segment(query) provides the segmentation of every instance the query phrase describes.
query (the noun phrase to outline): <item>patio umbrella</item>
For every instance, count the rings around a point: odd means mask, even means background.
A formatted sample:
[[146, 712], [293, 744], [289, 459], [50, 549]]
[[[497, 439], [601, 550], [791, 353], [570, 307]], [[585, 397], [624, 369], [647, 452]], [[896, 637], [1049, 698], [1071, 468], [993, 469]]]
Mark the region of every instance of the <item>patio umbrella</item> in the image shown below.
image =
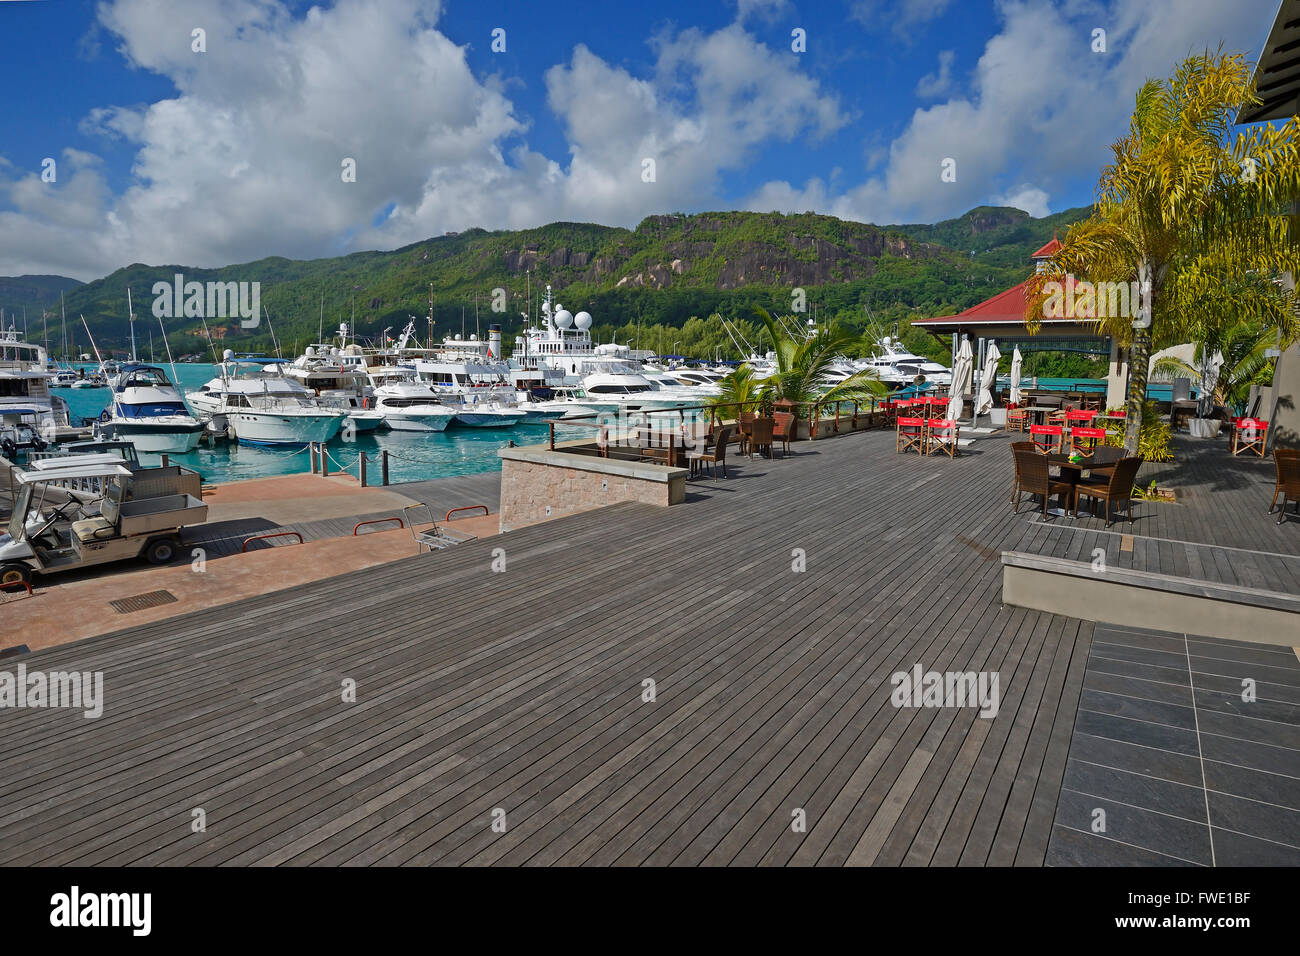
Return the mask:
[[1022, 362], [1022, 357], [1017, 345], [1013, 351], [1010, 376], [1009, 402], [1018, 406], [1021, 401], [1020, 381]]
[[954, 364], [950, 389], [950, 400], [947, 413], [947, 418], [955, 420], [960, 417], [963, 406], [963, 396], [970, 391], [970, 383], [973, 373], [973, 355], [969, 339], [963, 338]]
[[985, 414], [994, 406], [993, 389], [996, 381], [997, 369], [1001, 356], [996, 344], [990, 341], [985, 354], [985, 364], [981, 377], [979, 394], [976, 402], [975, 415]]

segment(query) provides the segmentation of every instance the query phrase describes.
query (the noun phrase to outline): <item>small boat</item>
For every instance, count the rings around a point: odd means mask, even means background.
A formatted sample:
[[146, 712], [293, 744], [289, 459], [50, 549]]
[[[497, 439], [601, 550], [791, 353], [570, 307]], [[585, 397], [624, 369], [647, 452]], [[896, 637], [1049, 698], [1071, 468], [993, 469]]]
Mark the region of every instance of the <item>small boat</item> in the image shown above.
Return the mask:
[[221, 374], [187, 396], [190, 405], [218, 431], [229, 429], [241, 444], [262, 445], [302, 445], [313, 442], [327, 442], [338, 434], [347, 415], [343, 410], [322, 405], [312, 391], [280, 374], [277, 363], [268, 359], [235, 359], [231, 350], [226, 350], [220, 367]]

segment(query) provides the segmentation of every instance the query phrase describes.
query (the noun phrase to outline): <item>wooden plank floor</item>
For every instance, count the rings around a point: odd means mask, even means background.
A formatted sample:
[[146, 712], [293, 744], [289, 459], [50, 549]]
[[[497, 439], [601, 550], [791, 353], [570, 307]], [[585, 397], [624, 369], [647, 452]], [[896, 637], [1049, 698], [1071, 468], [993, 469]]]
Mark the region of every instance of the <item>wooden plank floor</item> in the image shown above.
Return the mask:
[[[1093, 630], [1086, 622], [1000, 605], [1001, 550], [1032, 550], [1054, 531], [1009, 509], [1010, 457], [1002, 436], [979, 441], [957, 461], [894, 455], [892, 433], [874, 432], [803, 445], [787, 459], [737, 461], [728, 480], [693, 482], [683, 507], [620, 505], [376, 568], [370, 575], [318, 582], [24, 657], [27, 669], [103, 671], [106, 701], [100, 720], [58, 710], [0, 710], [0, 862], [8, 864], [551, 864], [1042, 865], [1047, 854]], [[918, 664], [925, 670], [997, 671], [1000, 711], [988, 720], [971, 708], [899, 708], [890, 704], [891, 676]], [[356, 683], [356, 702], [343, 701], [344, 682]], [[190, 825], [199, 808], [207, 819], [204, 833]]]

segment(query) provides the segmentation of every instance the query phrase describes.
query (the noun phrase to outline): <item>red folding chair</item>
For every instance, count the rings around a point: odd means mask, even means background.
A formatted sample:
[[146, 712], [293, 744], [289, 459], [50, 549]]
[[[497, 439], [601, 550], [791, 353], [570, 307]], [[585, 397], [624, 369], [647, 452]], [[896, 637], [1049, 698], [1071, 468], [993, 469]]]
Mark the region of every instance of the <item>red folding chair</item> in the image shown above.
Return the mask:
[[927, 419], [926, 426], [928, 433], [927, 454], [932, 454], [937, 450], [945, 454], [954, 459], [958, 451], [959, 429], [957, 422], [952, 419]]
[[1253, 452], [1262, 458], [1265, 453], [1265, 441], [1269, 423], [1265, 420], [1247, 417], [1235, 419], [1231, 447], [1231, 452], [1234, 456], [1245, 451]]
[[1077, 426], [1070, 429], [1070, 451], [1072, 455], [1076, 454], [1086, 457], [1091, 457], [1098, 446], [1104, 443], [1106, 432], [1104, 428], [1098, 428]]
[[1060, 425], [1031, 425], [1030, 429], [1031, 439], [1039, 452], [1048, 453], [1061, 450], [1064, 437], [1064, 428]]
[[899, 416], [896, 422], [896, 453], [914, 450], [921, 454], [926, 454], [926, 419], [918, 417], [907, 417]]
[[1072, 428], [1077, 425], [1090, 426], [1097, 413], [1096, 411], [1092, 410], [1073, 409], [1066, 412], [1066, 423]]

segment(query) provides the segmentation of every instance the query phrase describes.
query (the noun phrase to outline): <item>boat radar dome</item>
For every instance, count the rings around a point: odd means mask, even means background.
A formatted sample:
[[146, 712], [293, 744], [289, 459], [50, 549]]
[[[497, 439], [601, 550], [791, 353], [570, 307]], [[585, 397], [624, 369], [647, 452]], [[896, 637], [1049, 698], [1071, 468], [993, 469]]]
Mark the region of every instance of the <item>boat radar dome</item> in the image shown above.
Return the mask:
[[308, 346], [305, 350], [304, 355], [308, 358], [314, 358], [316, 355], [316, 351], [314, 347]]
[[592, 322], [592, 317], [587, 311], [580, 311], [574, 318], [574, 324], [577, 329], [584, 331], [590, 329]]
[[228, 349], [223, 350], [223, 362], [232, 362], [235, 356], [232, 349], [226, 348]]
[[573, 318], [572, 314], [566, 310], [560, 309], [555, 315], [555, 323], [559, 328], [566, 329], [572, 326]]

